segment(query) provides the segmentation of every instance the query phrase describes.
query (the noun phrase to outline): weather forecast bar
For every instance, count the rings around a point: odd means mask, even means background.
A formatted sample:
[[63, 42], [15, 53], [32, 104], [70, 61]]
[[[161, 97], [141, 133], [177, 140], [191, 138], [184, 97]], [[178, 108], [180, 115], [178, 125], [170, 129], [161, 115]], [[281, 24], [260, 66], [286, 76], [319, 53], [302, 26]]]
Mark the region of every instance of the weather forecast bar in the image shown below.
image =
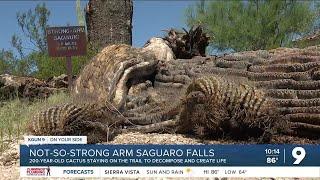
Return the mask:
[[50, 169], [48, 173], [48, 167], [29, 167], [20, 167], [20, 176], [23, 177], [92, 177], [139, 177], [200, 177], [293, 177], [303, 177], [307, 178], [316, 177], [320, 177], [320, 167], [49, 167]]

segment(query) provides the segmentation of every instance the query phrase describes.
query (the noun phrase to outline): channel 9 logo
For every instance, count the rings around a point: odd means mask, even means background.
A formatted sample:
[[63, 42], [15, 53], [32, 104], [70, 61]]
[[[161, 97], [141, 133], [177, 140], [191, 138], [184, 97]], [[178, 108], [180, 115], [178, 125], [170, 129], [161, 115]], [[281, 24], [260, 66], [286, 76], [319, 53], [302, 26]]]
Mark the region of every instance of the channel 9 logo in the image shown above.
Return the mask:
[[292, 163], [296, 165], [300, 164], [301, 161], [305, 158], [306, 154], [306, 152], [304, 148], [300, 147], [295, 147], [292, 151], [292, 155], [294, 159], [295, 157], [295, 161]]

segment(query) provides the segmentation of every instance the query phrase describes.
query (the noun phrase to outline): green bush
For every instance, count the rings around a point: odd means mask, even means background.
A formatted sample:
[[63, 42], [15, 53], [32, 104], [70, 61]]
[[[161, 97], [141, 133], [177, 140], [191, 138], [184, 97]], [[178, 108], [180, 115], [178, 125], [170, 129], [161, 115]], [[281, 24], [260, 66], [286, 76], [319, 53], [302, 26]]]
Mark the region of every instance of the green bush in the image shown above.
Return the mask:
[[[32, 75], [38, 78], [42, 79], [46, 79], [53, 76], [58, 76], [62, 74], [66, 74], [66, 58], [56, 58], [50, 57], [46, 54], [36, 53], [34, 53], [30, 55], [30, 57], [35, 63], [36, 70], [34, 71], [33, 71]], [[81, 57], [72, 57], [72, 69], [73, 75], [77, 75], [83, 67], [84, 67], [91, 57], [85, 56]]]

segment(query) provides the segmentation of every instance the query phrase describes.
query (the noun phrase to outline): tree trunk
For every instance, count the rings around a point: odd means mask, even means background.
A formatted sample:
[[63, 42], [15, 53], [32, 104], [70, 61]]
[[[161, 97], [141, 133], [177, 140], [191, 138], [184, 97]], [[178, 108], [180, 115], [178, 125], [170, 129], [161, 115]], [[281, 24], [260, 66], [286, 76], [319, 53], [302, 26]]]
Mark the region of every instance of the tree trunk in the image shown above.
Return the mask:
[[94, 48], [99, 49], [104, 47], [110, 44], [127, 44], [132, 45], [132, 22], [133, 8], [133, 4], [132, 0], [89, 0], [86, 10], [86, 20], [88, 35], [88, 41]]

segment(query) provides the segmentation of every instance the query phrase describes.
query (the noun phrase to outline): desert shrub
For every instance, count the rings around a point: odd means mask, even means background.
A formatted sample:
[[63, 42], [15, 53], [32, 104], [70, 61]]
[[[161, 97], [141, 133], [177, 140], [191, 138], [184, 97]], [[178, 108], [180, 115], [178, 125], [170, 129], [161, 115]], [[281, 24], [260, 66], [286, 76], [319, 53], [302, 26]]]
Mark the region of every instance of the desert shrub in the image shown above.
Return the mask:
[[65, 93], [58, 93], [51, 96], [47, 99], [38, 100], [31, 102], [24, 100], [18, 98], [10, 101], [5, 102], [4, 101], [0, 107], [0, 152], [5, 148], [8, 143], [19, 139], [25, 132], [26, 126], [28, 122], [36, 112], [57, 104], [68, 102], [71, 98]]

